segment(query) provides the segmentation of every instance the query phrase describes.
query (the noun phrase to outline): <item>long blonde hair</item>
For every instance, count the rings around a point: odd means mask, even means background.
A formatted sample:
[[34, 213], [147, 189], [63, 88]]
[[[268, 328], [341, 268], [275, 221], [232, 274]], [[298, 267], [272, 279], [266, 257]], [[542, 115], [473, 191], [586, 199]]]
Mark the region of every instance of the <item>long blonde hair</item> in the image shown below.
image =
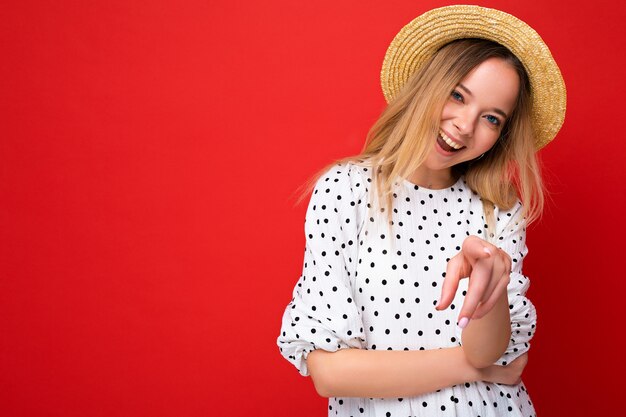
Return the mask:
[[410, 78], [394, 99], [389, 103], [368, 133], [364, 147], [360, 154], [336, 160], [319, 171], [305, 186], [305, 191], [298, 201], [310, 192], [318, 178], [337, 163], [365, 163], [372, 168], [372, 182], [375, 187], [377, 199], [381, 207], [387, 207], [388, 220], [391, 220], [393, 185], [400, 179], [407, 179], [425, 160], [434, 143], [433, 139], [438, 134], [441, 114], [444, 106], [454, 88], [473, 69], [487, 59], [496, 57], [505, 60], [516, 70], [520, 79], [520, 89], [515, 107], [495, 145], [479, 159], [464, 162], [452, 168], [455, 176], [465, 175], [466, 184], [481, 197], [488, 229], [493, 231], [495, 221], [493, 217], [494, 204], [503, 210], [510, 210], [520, 198], [527, 225], [541, 217], [544, 203], [544, 190], [539, 163], [536, 156], [534, 136], [530, 117], [531, 93], [528, 77], [521, 62], [507, 48], [491, 41], [479, 39], [461, 39], [444, 46]]

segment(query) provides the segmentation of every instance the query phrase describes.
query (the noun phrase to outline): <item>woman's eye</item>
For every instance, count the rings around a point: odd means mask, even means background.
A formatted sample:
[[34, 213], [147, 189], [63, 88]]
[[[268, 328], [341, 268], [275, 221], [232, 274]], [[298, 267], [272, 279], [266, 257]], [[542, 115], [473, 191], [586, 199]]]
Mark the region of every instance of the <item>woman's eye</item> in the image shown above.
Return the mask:
[[456, 90], [452, 92], [451, 95], [452, 98], [457, 101], [463, 102], [463, 96]]
[[496, 117], [492, 115], [485, 116], [489, 123], [493, 124], [494, 126], [498, 126], [501, 124], [500, 120]]

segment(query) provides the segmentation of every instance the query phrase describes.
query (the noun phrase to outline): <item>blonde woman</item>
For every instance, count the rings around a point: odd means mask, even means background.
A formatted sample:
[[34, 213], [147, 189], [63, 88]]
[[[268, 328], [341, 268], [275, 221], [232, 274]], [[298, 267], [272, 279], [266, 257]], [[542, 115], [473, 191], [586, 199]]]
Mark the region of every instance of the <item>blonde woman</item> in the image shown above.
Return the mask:
[[543, 186], [535, 152], [553, 139], [562, 124], [565, 110], [565, 88], [559, 71], [542, 39], [527, 25], [507, 13], [475, 6], [450, 6], [430, 11], [411, 22], [396, 36], [386, 55], [381, 79], [388, 106], [370, 131], [362, 153], [335, 162], [317, 174], [305, 221], [306, 245], [303, 271], [285, 311], [277, 343], [283, 356], [305, 376], [311, 376], [318, 394], [329, 398], [329, 416], [535, 416], [535, 410], [521, 378], [536, 323], [536, 310], [526, 295], [530, 280], [522, 274], [527, 225], [539, 217], [543, 206]]

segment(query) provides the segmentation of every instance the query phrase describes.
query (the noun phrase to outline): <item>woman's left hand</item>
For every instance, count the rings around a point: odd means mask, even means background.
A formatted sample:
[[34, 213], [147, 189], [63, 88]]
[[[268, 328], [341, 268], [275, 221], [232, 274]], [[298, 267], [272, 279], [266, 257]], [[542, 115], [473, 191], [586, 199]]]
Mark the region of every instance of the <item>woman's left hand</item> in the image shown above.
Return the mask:
[[480, 377], [482, 381], [510, 385], [518, 384], [522, 382], [521, 377], [524, 370], [528, 363], [528, 352], [526, 352], [508, 364], [503, 366], [497, 365], [491, 365], [488, 367], [479, 369]]
[[461, 251], [448, 262], [440, 300], [436, 306], [436, 310], [442, 310], [448, 307], [453, 301], [460, 280], [469, 276], [469, 283], [464, 302], [459, 315], [459, 326], [464, 328], [470, 319], [480, 319], [492, 309], [501, 295], [505, 293], [510, 280], [511, 258], [505, 251], [476, 236], [468, 236], [463, 243]]

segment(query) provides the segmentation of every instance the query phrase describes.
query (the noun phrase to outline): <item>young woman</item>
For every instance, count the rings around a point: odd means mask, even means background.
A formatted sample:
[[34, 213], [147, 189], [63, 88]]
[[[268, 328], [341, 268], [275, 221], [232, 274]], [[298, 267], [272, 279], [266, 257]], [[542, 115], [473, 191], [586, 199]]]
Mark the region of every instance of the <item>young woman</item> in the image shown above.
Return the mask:
[[382, 73], [383, 90], [389, 104], [369, 133], [362, 153], [333, 163], [317, 176], [305, 220], [306, 246], [303, 271], [284, 314], [278, 343], [281, 352], [304, 376], [310, 375], [319, 394], [329, 398], [329, 416], [532, 416], [536, 414], [521, 378], [536, 321], [536, 311], [525, 295], [530, 282], [522, 273], [522, 262], [527, 252], [525, 231], [528, 224], [539, 217], [543, 206], [542, 182], [535, 152], [554, 137], [565, 119], [565, 88], [559, 71], [543, 41], [529, 26], [507, 13], [475, 6], [450, 6], [430, 11], [414, 20], [397, 35], [387, 52]]

